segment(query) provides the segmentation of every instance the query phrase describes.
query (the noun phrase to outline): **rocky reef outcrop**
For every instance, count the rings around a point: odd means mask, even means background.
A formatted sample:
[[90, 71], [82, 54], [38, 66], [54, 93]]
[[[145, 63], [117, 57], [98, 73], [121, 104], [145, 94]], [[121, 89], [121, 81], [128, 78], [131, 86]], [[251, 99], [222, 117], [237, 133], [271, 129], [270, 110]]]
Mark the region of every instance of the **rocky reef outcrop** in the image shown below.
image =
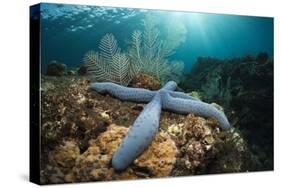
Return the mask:
[[191, 71], [182, 81], [180, 85], [185, 91], [196, 91], [201, 95], [203, 100], [210, 102], [215, 102], [223, 106], [228, 117], [230, 117], [231, 122], [235, 127], [239, 129], [246, 139], [252, 152], [255, 164], [252, 165], [249, 170], [253, 171], [260, 170], [273, 170], [273, 59], [266, 53], [260, 53], [255, 56], [247, 55], [242, 57], [225, 60], [222, 60], [209, 57], [202, 57], [198, 58]]
[[201, 174], [231, 172], [241, 172], [247, 170], [247, 144], [236, 130], [225, 132], [221, 131], [216, 120], [192, 115], [181, 115], [166, 111], [162, 112], [159, 131], [150, 146], [124, 171], [114, 171], [111, 165], [112, 156], [126, 134], [129, 128], [142, 110], [145, 104], [121, 101], [109, 95], [102, 95], [88, 90], [90, 82], [86, 77], [76, 76], [55, 77], [42, 76], [42, 127], [41, 136], [42, 140], [41, 163], [41, 184], [88, 181], [100, 181], [133, 179]]
[[130, 84], [129, 82], [129, 87], [142, 88], [148, 89], [151, 90], [157, 90], [161, 88], [161, 84], [160, 80], [157, 79], [152, 76], [147, 74], [142, 73], [137, 75], [131, 80]]
[[46, 74], [50, 76], [62, 76], [66, 74], [66, 69], [67, 69], [66, 65], [55, 60], [51, 60], [53, 61], [50, 61], [48, 65]]
[[82, 65], [78, 68], [77, 73], [77, 74], [83, 76], [87, 75], [87, 67], [84, 65]]
[[[231, 129], [230, 131], [226, 132], [221, 131], [218, 127], [218, 122], [213, 119], [207, 119], [190, 114], [188, 114], [182, 123], [171, 125], [167, 131], [174, 139], [180, 152], [178, 158], [173, 174], [178, 176], [181, 175], [202, 174], [215, 173], [238, 172], [246, 171], [247, 167], [247, 163], [246, 160], [248, 155], [247, 150], [247, 145], [245, 141], [235, 129]], [[231, 148], [230, 152], [224, 149], [228, 147]], [[227, 163], [224, 161], [230, 161]]]

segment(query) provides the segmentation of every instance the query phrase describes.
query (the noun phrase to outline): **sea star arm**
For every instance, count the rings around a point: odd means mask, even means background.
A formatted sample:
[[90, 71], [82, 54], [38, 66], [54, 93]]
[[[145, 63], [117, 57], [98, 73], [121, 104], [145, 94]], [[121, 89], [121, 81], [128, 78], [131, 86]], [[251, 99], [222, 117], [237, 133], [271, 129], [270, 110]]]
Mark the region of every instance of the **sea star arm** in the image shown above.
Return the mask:
[[216, 118], [218, 120], [220, 127], [224, 130], [230, 129], [230, 125], [224, 113], [213, 106], [207, 103], [200, 101], [190, 100], [179, 98], [172, 97], [168, 92], [162, 94], [162, 104], [164, 109], [167, 109], [172, 111], [175, 112], [183, 114], [192, 113], [196, 114], [200, 116]]
[[156, 92], [145, 89], [139, 88], [130, 88], [126, 87], [116, 84], [108, 82], [104, 82], [100, 83], [91, 83], [90, 88], [100, 93], [108, 93], [120, 99], [121, 100], [131, 101], [140, 102], [147, 102], [151, 101]]
[[154, 137], [158, 129], [161, 110], [161, 98], [159, 94], [156, 94], [152, 101], [147, 104], [130, 129], [127, 135], [117, 150], [114, 154], [112, 160], [112, 165], [115, 170], [123, 170], [127, 168], [134, 160], [137, 156], [141, 154], [150, 144]]
[[177, 83], [173, 81], [170, 81], [166, 83], [160, 90], [167, 90], [174, 91], [177, 87]]

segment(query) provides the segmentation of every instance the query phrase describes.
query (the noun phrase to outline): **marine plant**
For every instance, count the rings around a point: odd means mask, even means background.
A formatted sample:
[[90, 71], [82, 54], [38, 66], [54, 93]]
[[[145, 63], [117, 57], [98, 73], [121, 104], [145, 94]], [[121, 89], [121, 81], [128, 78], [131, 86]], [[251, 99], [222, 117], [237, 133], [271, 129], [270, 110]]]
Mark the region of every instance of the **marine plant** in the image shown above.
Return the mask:
[[130, 47], [128, 51], [128, 55], [132, 63], [132, 69], [135, 74], [142, 73], [148, 74], [153, 76], [160, 80], [163, 84], [168, 80], [173, 80], [178, 81], [182, 72], [184, 66], [182, 61], [170, 61], [167, 59], [173, 52], [176, 46], [167, 41], [160, 38], [160, 33], [153, 21], [146, 21], [146, 19], [143, 23], [144, 27], [144, 32], [137, 30], [133, 32]]
[[122, 53], [113, 34], [107, 34], [102, 38], [99, 46], [100, 52], [92, 51], [87, 52], [83, 60], [84, 64], [87, 68], [87, 72], [93, 75], [94, 79], [100, 81], [107, 81], [127, 86], [134, 76], [143, 73], [150, 75], [158, 79], [164, 84], [167, 80], [173, 80], [178, 82], [181, 77], [184, 66], [183, 62], [175, 60], [171, 61], [167, 59], [173, 52], [179, 42], [177, 41], [175, 45], [169, 40], [164, 40], [160, 37], [160, 33], [155, 23], [146, 19], [143, 23], [144, 28], [143, 32], [137, 30], [133, 32], [130, 44], [128, 51]]
[[84, 64], [87, 68], [87, 72], [91, 74], [96, 80], [103, 81], [108, 81], [119, 84], [123, 85], [127, 85], [131, 80], [135, 74], [131, 72], [130, 67], [130, 63], [126, 53], [122, 53], [113, 34], [106, 34], [101, 40], [99, 46], [100, 52], [90, 51], [86, 53], [83, 60]]

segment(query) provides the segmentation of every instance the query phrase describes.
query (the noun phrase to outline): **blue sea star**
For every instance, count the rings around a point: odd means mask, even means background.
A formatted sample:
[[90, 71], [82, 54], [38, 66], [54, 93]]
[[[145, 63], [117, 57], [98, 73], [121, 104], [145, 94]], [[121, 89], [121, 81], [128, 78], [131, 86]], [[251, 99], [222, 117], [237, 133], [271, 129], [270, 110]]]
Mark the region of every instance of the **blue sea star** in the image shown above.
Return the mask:
[[169, 110], [177, 113], [184, 114], [193, 113], [199, 115], [199, 116], [210, 117], [217, 119], [221, 128], [224, 130], [230, 129], [230, 125], [224, 113], [213, 106], [200, 100], [181, 92], [174, 91], [178, 85], [173, 81], [169, 81], [164, 87], [157, 91], [152, 91], [140, 88], [130, 88], [109, 82], [95, 83], [90, 84], [90, 88], [100, 93], [108, 93], [122, 100], [138, 102], [149, 102], [137, 118], [132, 126], [129, 130], [127, 135], [113, 156], [112, 161], [112, 165], [115, 170], [125, 170], [134, 160], [138, 156], [147, 148], [153, 139], [158, 129], [161, 111], [161, 109]]

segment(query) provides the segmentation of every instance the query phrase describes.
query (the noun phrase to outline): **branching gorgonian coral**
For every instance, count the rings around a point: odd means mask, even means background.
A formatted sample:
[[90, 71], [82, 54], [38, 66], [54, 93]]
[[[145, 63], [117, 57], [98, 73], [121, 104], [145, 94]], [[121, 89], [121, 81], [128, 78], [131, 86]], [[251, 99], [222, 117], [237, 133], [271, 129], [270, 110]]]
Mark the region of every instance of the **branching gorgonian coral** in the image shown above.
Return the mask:
[[144, 33], [138, 30], [133, 32], [130, 47], [127, 53], [121, 53], [120, 48], [118, 48], [117, 42], [112, 34], [107, 34], [102, 38], [99, 46], [100, 52], [91, 51], [86, 54], [84, 58], [84, 63], [87, 68], [87, 72], [93, 75], [94, 78], [99, 81], [108, 81], [126, 86], [131, 81], [133, 77], [140, 73], [148, 74], [158, 79], [163, 83], [169, 80], [179, 81], [184, 66], [182, 61], [170, 61], [166, 58], [172, 54], [175, 47], [175, 45], [171, 45], [171, 41], [163, 40], [161, 39], [159, 31], [153, 21], [144, 21]]
[[103, 81], [107, 81], [124, 85], [128, 85], [134, 75], [130, 72], [129, 60], [125, 53], [121, 53], [118, 47], [117, 42], [115, 38], [112, 34], [106, 34], [101, 40], [99, 47], [100, 52], [90, 51], [84, 56], [84, 63], [87, 68], [88, 73], [91, 73], [96, 80]]
[[167, 81], [169, 79], [177, 80], [181, 74], [183, 69], [183, 63], [179, 61], [173, 61], [171, 62], [167, 60], [167, 57], [173, 53], [174, 48], [172, 48], [167, 41], [161, 39], [159, 31], [153, 23], [154, 22], [149, 22], [144, 22], [144, 32], [138, 31], [140, 30], [135, 31], [132, 35], [131, 47], [128, 52], [130, 59], [132, 63], [132, 69], [134, 73], [138, 73], [142, 72], [153, 76], [157, 78], [163, 82]]

